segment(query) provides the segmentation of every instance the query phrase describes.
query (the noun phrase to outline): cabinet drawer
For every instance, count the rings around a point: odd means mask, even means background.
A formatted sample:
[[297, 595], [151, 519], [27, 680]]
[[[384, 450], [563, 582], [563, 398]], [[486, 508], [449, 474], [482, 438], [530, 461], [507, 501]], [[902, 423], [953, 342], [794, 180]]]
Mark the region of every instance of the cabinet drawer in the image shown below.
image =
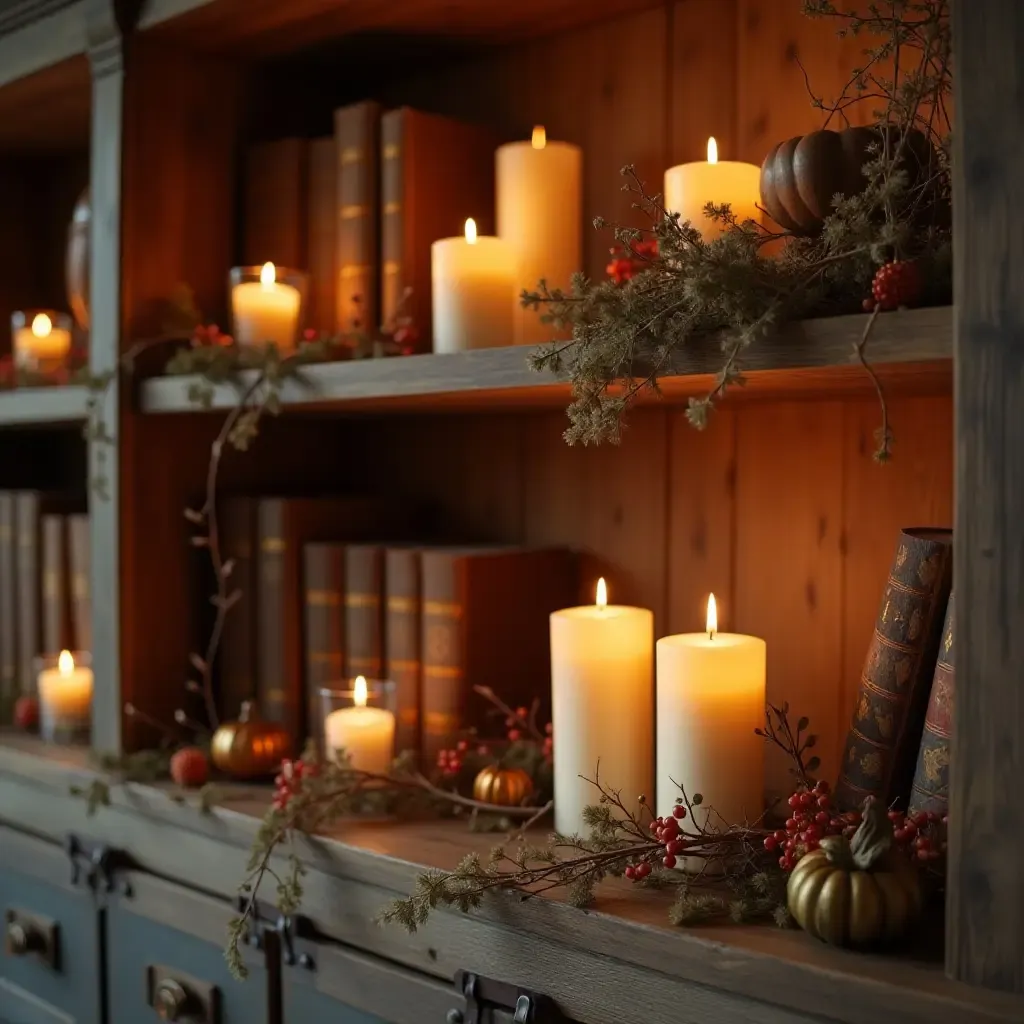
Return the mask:
[[0, 962], [0, 1021], [4, 1024], [101, 1024], [100, 977], [101, 973], [99, 916], [91, 890], [71, 886], [71, 863], [62, 849], [0, 826], [0, 925], [4, 928]]
[[[249, 978], [243, 983], [232, 979], [223, 955], [229, 922], [236, 915], [228, 904], [142, 873], [126, 872], [121, 876], [128, 894], [111, 900], [106, 913], [109, 1021], [119, 1024], [144, 1024], [161, 1019], [186, 1020], [191, 1024], [269, 1024], [271, 993], [263, 954], [246, 949]], [[163, 1019], [156, 1008], [162, 1003]]]

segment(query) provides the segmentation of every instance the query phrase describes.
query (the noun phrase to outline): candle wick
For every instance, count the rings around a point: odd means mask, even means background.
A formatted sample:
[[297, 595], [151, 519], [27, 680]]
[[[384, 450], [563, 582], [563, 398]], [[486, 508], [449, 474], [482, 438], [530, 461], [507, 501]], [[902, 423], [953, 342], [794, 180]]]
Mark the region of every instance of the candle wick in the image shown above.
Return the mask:
[[712, 629], [708, 631], [709, 641], [713, 641], [715, 637], [715, 630]]

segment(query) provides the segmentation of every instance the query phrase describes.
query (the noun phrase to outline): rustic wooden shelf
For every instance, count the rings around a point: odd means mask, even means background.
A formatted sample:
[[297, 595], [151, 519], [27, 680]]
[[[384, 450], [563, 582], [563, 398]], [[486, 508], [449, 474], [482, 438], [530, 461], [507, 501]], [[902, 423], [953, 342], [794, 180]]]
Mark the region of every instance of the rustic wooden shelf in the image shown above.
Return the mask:
[[[300, 379], [287, 381], [282, 390], [283, 405], [298, 410], [353, 410], [454, 408], [482, 410], [556, 405], [569, 399], [569, 384], [531, 371], [526, 362], [531, 348], [509, 347], [477, 350], [455, 354], [349, 361], [306, 367]], [[752, 347], [743, 360], [747, 386], [733, 393], [784, 395], [804, 393], [825, 394], [870, 389], [873, 385], [854, 355], [854, 345], [862, 333], [866, 317], [861, 315], [812, 320], [790, 327], [776, 337]], [[885, 384], [904, 394], [948, 389], [951, 381], [952, 319], [949, 307], [890, 313], [879, 320], [866, 354]], [[664, 396], [672, 401], [707, 392], [723, 357], [717, 341], [709, 339], [681, 356], [674, 370], [662, 383]], [[141, 387], [141, 407], [147, 413], [174, 413], [196, 410], [187, 393], [197, 378], [185, 376], [149, 379]], [[229, 408], [238, 401], [238, 387], [223, 384], [214, 390], [213, 408]]]
[[21, 0], [0, 10], [0, 88], [86, 52], [86, 0]]
[[86, 420], [89, 391], [85, 386], [46, 386], [48, 387], [20, 388], [0, 392], [0, 427], [65, 425], [82, 423]]

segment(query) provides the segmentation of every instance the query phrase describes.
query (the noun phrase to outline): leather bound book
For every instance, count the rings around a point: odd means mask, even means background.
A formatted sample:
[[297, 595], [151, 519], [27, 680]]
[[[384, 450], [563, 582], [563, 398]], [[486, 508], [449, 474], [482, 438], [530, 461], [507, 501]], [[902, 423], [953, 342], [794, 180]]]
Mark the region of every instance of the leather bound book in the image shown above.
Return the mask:
[[549, 613], [571, 605], [577, 591], [574, 559], [566, 549], [481, 548], [475, 549], [425, 549], [422, 554], [422, 747], [425, 764], [430, 764], [458, 730], [473, 726], [487, 734], [492, 706], [473, 691], [473, 686], [488, 685], [506, 704], [527, 706], [540, 697], [542, 715], [550, 710]]
[[336, 225], [337, 250], [336, 263], [337, 282], [335, 328], [344, 333], [358, 331], [373, 332], [380, 324], [380, 283], [378, 269], [380, 246], [380, 158], [381, 106], [375, 102], [367, 101], [340, 108], [335, 114], [336, 195], [332, 224]]
[[76, 514], [68, 517], [70, 585], [72, 634], [74, 648], [81, 651], [92, 651], [91, 573], [91, 547], [90, 520], [88, 514]]
[[381, 127], [382, 185], [382, 324], [392, 322], [406, 294], [403, 311], [419, 331], [421, 351], [431, 351], [432, 310], [431, 303], [431, 244], [438, 239], [463, 235], [467, 218], [475, 218], [480, 235], [493, 233], [494, 213], [494, 156], [497, 140], [487, 129], [405, 107], [384, 114]]
[[245, 162], [244, 261], [250, 265], [260, 265], [269, 261], [281, 267], [306, 269], [306, 222], [308, 171], [308, 141], [303, 139], [291, 138], [254, 145], [248, 149]]
[[385, 557], [385, 677], [395, 684], [397, 714], [395, 748], [397, 752], [420, 751], [421, 656], [420, 645], [421, 620], [421, 555], [418, 549], [393, 547], [387, 549]]
[[17, 670], [17, 630], [16, 617], [17, 597], [15, 545], [15, 497], [12, 491], [0, 492], [0, 711], [3, 723], [8, 724], [13, 705], [19, 693], [19, 680]]
[[238, 716], [243, 702], [254, 698], [258, 687], [256, 601], [254, 552], [256, 545], [256, 516], [257, 500], [249, 496], [230, 496], [219, 502], [220, 538], [224, 558], [234, 562], [229, 590], [239, 590], [240, 598], [226, 615], [218, 656], [217, 672], [220, 713], [226, 720], [234, 720]]
[[70, 579], [66, 517], [58, 514], [49, 514], [41, 517], [41, 567], [42, 653], [56, 654], [65, 649], [76, 649], [71, 627], [71, 604]]
[[359, 675], [378, 680], [382, 678], [384, 665], [384, 616], [383, 602], [384, 580], [384, 548], [376, 545], [348, 545], [345, 554], [345, 674], [348, 679]]
[[311, 543], [303, 546], [304, 636], [305, 691], [307, 699], [307, 719], [309, 732], [320, 742], [320, 722], [322, 710], [319, 692], [322, 688], [335, 688], [344, 678], [344, 597], [345, 545], [330, 543]]
[[865, 663], [850, 730], [840, 765], [840, 776], [836, 789], [836, 804], [845, 809], [858, 808], [867, 796], [875, 796], [888, 805], [907, 806], [951, 585], [952, 563], [952, 533], [944, 530], [916, 529], [902, 532], [883, 595], [874, 634]]
[[337, 193], [337, 164], [335, 138], [331, 137], [313, 140], [309, 144], [307, 232], [307, 258], [304, 265], [309, 273], [309, 292], [305, 325], [315, 331], [333, 334], [336, 328], [336, 285], [337, 221], [336, 213]]
[[943, 815], [948, 813], [951, 732], [955, 710], [954, 662], [955, 624], [955, 595], [951, 594], [947, 608], [941, 643], [933, 677], [919, 753], [909, 804], [909, 812], [930, 811]]

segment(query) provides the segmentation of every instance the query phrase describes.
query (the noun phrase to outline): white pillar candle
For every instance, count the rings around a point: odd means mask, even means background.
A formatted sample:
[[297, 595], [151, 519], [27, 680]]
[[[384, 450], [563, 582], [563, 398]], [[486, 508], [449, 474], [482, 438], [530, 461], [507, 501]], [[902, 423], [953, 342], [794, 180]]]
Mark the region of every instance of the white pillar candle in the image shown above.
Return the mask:
[[470, 349], [508, 346], [513, 341], [513, 305], [515, 293], [515, 263], [512, 251], [504, 241], [492, 236], [478, 236], [475, 221], [471, 218], [466, 221], [464, 237], [440, 239], [432, 244], [433, 349], [435, 353], [452, 353]]
[[714, 597], [709, 597], [707, 631], [700, 633], [673, 635], [657, 640], [657, 809], [659, 815], [670, 814], [683, 785], [688, 795], [702, 794], [701, 823], [711, 809], [710, 825], [719, 827], [756, 821], [764, 811], [763, 741], [753, 730], [764, 725], [765, 705], [766, 641], [740, 634], [718, 633]]
[[89, 731], [93, 688], [93, 673], [90, 668], [76, 664], [70, 652], [62, 651], [59, 656], [57, 667], [45, 669], [38, 674], [37, 683], [40, 705], [41, 733], [45, 739], [75, 738]]
[[71, 348], [71, 330], [54, 322], [54, 318], [44, 312], [39, 312], [32, 317], [31, 322], [14, 327], [13, 334], [14, 362], [21, 369], [43, 371], [63, 365]]
[[653, 612], [643, 608], [607, 605], [604, 580], [598, 582], [597, 604], [555, 611], [550, 617], [554, 758], [555, 829], [564, 834], [588, 834], [583, 821], [583, 808], [599, 803], [600, 793], [592, 783], [598, 773], [604, 788], [619, 791], [626, 808], [633, 809], [640, 794], [652, 800], [653, 778]]
[[707, 242], [723, 233], [723, 226], [704, 215], [703, 209], [709, 201], [717, 205], [729, 203], [733, 214], [740, 223], [747, 219], [760, 222], [761, 214], [757, 207], [760, 196], [760, 168], [753, 164], [735, 161], [719, 161], [716, 142], [713, 137], [708, 140], [707, 161], [692, 162], [672, 167], [666, 172], [664, 182], [664, 204], [667, 211], [680, 214], [681, 221], [690, 221]]
[[276, 280], [276, 269], [273, 263], [266, 263], [261, 270], [259, 282], [249, 281], [233, 285], [231, 292], [232, 312], [236, 344], [245, 345], [261, 345], [272, 342], [281, 350], [289, 351], [296, 347], [301, 299], [300, 291], [293, 286]]
[[523, 289], [535, 291], [541, 278], [552, 288], [569, 289], [572, 275], [582, 269], [581, 185], [582, 173], [582, 150], [569, 143], [547, 140], [545, 128], [537, 126], [530, 142], [515, 142], [500, 146], [496, 153], [497, 235], [511, 246], [516, 260], [515, 317], [515, 343], [522, 344], [545, 342], [557, 335], [552, 325], [542, 323], [538, 311], [523, 309], [518, 299]]
[[389, 771], [394, 757], [395, 716], [390, 710], [366, 706], [368, 694], [366, 679], [360, 675], [355, 681], [353, 698], [355, 706], [337, 709], [326, 716], [324, 723], [325, 750], [329, 759], [336, 760], [338, 751], [343, 749], [353, 769], [383, 775]]

